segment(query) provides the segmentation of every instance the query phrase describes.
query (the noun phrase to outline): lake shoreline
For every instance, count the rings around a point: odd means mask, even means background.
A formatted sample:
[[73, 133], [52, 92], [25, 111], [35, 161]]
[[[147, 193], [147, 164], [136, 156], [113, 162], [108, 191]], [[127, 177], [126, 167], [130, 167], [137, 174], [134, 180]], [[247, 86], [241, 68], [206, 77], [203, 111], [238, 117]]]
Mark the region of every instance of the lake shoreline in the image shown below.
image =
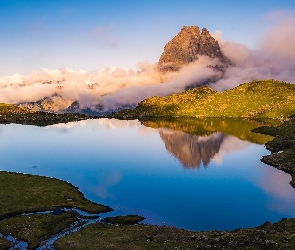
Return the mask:
[[291, 175], [292, 177], [290, 184], [295, 189], [295, 149], [295, 118], [291, 118], [283, 123], [283, 124], [277, 127], [271, 126], [272, 127], [265, 126], [258, 128], [253, 129], [252, 131], [258, 133], [274, 136], [275, 138], [265, 144], [266, 148], [272, 153], [269, 155], [263, 156], [261, 160], [262, 162], [280, 170], [284, 171], [286, 173]]
[[[259, 227], [238, 229], [231, 231], [215, 231], [217, 230], [198, 232], [192, 231], [166, 226], [158, 226], [142, 224], [131, 226], [120, 225], [118, 221], [113, 222], [113, 225], [100, 222], [87, 226], [79, 231], [70, 234], [58, 240], [55, 244], [56, 249], [66, 249], [70, 247], [73, 249], [79, 249], [83, 243], [89, 249], [96, 249], [98, 245], [108, 247], [103, 244], [112, 244], [128, 248], [135, 246], [144, 249], [148, 248], [153, 249], [159, 249], [159, 247], [166, 247], [170, 248], [174, 247], [202, 249], [245, 249], [245, 247], [267, 247], [275, 249], [278, 247], [285, 249], [291, 249], [295, 244], [294, 227], [295, 229], [295, 219], [284, 219], [275, 223], [266, 222]], [[294, 119], [286, 122], [279, 127], [265, 127], [254, 129], [253, 132], [263, 132], [272, 136], [276, 136], [274, 140], [266, 143], [266, 147], [272, 152], [271, 156], [263, 156], [262, 161], [289, 174], [294, 173], [287, 169], [283, 169], [287, 161], [294, 160], [290, 154], [290, 148], [294, 147], [293, 138], [293, 132], [290, 136], [290, 128], [293, 127]], [[30, 236], [41, 240], [38, 244], [44, 240], [44, 235], [37, 237], [38, 234], [33, 230], [34, 224], [38, 229], [42, 221], [51, 221], [57, 219], [55, 233], [65, 227], [64, 221], [67, 226], [77, 218], [75, 214], [63, 214], [67, 219], [61, 217], [57, 218], [62, 215], [43, 217], [41, 221], [36, 217], [34, 223], [30, 222], [29, 218], [25, 218], [18, 224], [21, 232], [16, 232], [12, 230], [11, 235], [26, 234], [30, 232], [23, 240], [27, 241]], [[12, 190], [9, 186], [19, 182], [11, 180], [15, 177], [24, 177], [23, 181], [29, 180], [30, 186], [40, 187], [45, 180], [53, 181], [57, 183], [65, 183], [63, 181], [52, 178], [1, 171], [0, 176], [5, 175], [6, 182], [1, 181], [2, 189], [6, 186], [6, 192], [2, 191], [1, 201], [4, 204], [16, 194], [16, 189]], [[39, 208], [31, 209], [20, 208], [16, 211], [12, 211], [10, 206], [10, 213], [6, 213], [2, 212], [0, 217], [6, 217], [6, 221], [0, 222], [0, 232], [3, 233], [1, 230], [1, 224], [8, 223], [10, 219], [15, 220], [19, 216], [14, 216], [27, 211], [40, 211], [40, 193], [38, 193], [39, 197], [33, 199]], [[54, 185], [47, 183], [42, 189], [44, 193], [41, 194], [48, 204], [44, 206], [44, 211], [51, 207], [61, 208], [58, 203], [53, 206], [48, 197], [48, 190]], [[72, 202], [72, 207], [79, 206], [79, 202], [68, 200], [69, 195], [65, 195], [62, 199], [66, 202]], [[7, 241], [0, 236], [0, 249], [7, 249]], [[88, 211], [97, 211], [91, 202], [87, 201], [83, 206], [89, 206]], [[50, 228], [45, 229], [47, 237], [53, 234], [52, 227], [55, 227], [54, 222]], [[22, 203], [22, 199], [27, 197], [23, 195], [10, 204]], [[78, 192], [79, 196], [83, 195], [75, 186], [73, 192]], [[94, 237], [102, 234], [106, 237], [103, 243], [101, 237]], [[111, 208], [107, 207], [103, 211], [110, 211]], [[17, 236], [18, 240], [23, 238]], [[33, 195], [32, 191], [29, 195]]]

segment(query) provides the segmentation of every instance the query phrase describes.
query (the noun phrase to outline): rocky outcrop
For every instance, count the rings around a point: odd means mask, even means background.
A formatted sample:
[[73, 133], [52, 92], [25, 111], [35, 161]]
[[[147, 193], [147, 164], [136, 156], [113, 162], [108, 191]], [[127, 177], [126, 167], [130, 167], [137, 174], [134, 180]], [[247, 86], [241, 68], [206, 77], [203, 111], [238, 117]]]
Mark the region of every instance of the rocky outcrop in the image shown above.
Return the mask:
[[61, 95], [55, 93], [51, 96], [49, 97], [45, 97], [35, 102], [26, 102], [18, 103], [17, 106], [24, 108], [28, 108], [36, 112], [39, 111], [48, 112], [57, 113], [66, 109], [71, 105], [73, 101], [64, 99]]
[[[164, 50], [159, 60], [158, 65], [158, 70], [162, 72], [173, 71], [177, 71], [184, 65], [188, 64], [197, 60], [199, 56], [203, 55], [208, 56], [211, 58], [217, 58], [225, 65], [229, 65], [230, 61], [222, 54], [218, 41], [214, 39], [206, 28], [203, 28], [201, 33], [198, 26], [184, 26], [178, 34], [170, 41], [165, 45]], [[212, 67], [216, 67], [213, 64]]]
[[103, 105], [99, 104], [93, 105], [90, 107], [81, 107], [80, 103], [78, 101], [74, 101], [67, 99], [63, 98], [60, 94], [55, 94], [49, 97], [45, 97], [35, 102], [26, 102], [18, 103], [17, 106], [23, 108], [28, 108], [33, 111], [36, 112], [38, 111], [56, 113], [77, 113], [95, 116], [100, 116], [105, 115], [110, 113], [106, 111], [104, 111]]

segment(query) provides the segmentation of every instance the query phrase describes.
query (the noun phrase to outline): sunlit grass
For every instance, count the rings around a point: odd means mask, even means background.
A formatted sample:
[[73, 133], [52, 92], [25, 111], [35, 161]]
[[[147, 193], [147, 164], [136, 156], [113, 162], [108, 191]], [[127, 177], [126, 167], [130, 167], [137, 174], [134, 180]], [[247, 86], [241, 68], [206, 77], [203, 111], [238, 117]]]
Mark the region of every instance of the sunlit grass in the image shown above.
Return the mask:
[[140, 102], [134, 110], [122, 111], [114, 114], [115, 117], [192, 117], [198, 117], [196, 118], [206, 117], [261, 118], [284, 119], [291, 115], [295, 115], [295, 85], [271, 79], [267, 80], [255, 81], [243, 84], [224, 92], [219, 92], [215, 91], [209, 87], [200, 87], [189, 90], [179, 94], [174, 94], [169, 96], [148, 98]]

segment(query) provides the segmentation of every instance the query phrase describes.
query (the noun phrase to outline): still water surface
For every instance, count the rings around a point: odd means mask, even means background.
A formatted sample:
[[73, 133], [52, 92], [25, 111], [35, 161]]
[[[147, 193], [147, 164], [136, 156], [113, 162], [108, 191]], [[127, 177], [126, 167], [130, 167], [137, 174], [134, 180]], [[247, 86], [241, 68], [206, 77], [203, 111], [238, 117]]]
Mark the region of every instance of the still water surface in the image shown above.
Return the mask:
[[[161, 225], [169, 225], [187, 229], [200, 230], [231, 230], [236, 228], [257, 226], [267, 221], [275, 222], [282, 218], [295, 216], [295, 191], [289, 184], [291, 177], [285, 173], [260, 162], [261, 155], [270, 154], [260, 143], [264, 140], [237, 129], [235, 136], [210, 129], [202, 127], [201, 133], [188, 134], [191, 125], [185, 127], [168, 125], [174, 129], [161, 127], [161, 125], [146, 123], [146, 127], [136, 120], [130, 121], [99, 119], [49, 126], [44, 128], [32, 126], [16, 125], [0, 125], [0, 169], [2, 170], [48, 176], [68, 181], [79, 188], [89, 200], [111, 206], [119, 214], [138, 214], [147, 218], [144, 222]], [[238, 138], [247, 138], [247, 142]], [[226, 123], [227, 130], [231, 131]]]

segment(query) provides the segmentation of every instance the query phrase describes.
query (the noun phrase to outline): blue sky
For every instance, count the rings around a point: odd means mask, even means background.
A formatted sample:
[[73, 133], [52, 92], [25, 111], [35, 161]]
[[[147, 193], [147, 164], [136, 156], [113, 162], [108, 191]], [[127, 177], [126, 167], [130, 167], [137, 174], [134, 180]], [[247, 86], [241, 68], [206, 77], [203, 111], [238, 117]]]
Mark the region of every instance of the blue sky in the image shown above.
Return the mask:
[[295, 16], [295, 0], [218, 1], [178, 0], [143, 0], [139, 1], [127, 0], [99, 1], [89, 0], [0, 0], [0, 75], [10, 75], [16, 73], [26, 75], [34, 71], [40, 72], [42, 68], [55, 69], [68, 67], [74, 70], [82, 69], [87, 71], [100, 70], [107, 66], [135, 68], [138, 62], [146, 61], [153, 63], [157, 61], [163, 50], [164, 45], [178, 33], [183, 25], [197, 25], [201, 28], [206, 27], [212, 32], [220, 29], [224, 39], [244, 44], [253, 49], [257, 48], [259, 40], [265, 29], [274, 25], [273, 20], [266, 17], [273, 13], [287, 13]]

